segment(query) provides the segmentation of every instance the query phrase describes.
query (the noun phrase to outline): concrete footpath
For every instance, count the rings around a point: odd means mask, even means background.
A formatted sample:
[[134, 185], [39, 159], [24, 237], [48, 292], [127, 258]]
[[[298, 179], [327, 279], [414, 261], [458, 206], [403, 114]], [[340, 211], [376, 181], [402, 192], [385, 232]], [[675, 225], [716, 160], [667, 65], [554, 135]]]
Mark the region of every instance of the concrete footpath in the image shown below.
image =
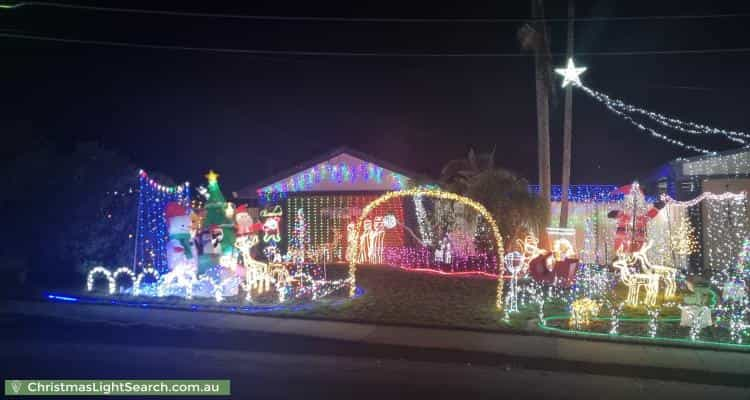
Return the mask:
[[545, 335], [511, 334], [462, 330], [410, 327], [318, 320], [258, 316], [228, 313], [202, 312], [114, 306], [41, 302], [9, 301], [0, 304], [0, 314], [16, 314], [70, 319], [89, 322], [103, 322], [119, 324], [142, 324], [160, 327], [190, 329], [211, 329], [286, 334], [367, 343], [500, 354], [514, 357], [552, 359], [586, 363], [689, 370], [719, 373], [750, 375], [750, 353], [638, 344], [583, 340]]

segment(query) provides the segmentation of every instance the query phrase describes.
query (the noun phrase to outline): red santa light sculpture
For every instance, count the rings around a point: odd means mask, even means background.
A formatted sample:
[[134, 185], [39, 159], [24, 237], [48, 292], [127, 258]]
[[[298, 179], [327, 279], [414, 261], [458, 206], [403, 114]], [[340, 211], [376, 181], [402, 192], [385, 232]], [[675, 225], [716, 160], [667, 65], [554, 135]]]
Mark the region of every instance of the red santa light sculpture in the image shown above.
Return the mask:
[[634, 182], [633, 184], [620, 187], [612, 193], [624, 193], [623, 210], [613, 210], [608, 213], [608, 217], [617, 221], [617, 227], [614, 242], [614, 248], [616, 252], [632, 253], [640, 250], [647, 239], [647, 226], [651, 219], [655, 218], [664, 206], [664, 202], [658, 201], [652, 204], [648, 204], [638, 183]]

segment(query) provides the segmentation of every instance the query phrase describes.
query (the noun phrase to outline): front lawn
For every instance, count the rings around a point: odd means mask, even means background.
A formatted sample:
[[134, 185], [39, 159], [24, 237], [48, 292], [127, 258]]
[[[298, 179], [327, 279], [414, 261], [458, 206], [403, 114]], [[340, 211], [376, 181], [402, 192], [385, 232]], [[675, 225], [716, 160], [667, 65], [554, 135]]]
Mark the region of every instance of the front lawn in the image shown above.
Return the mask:
[[[359, 266], [357, 270], [357, 286], [364, 290], [364, 295], [335, 307], [325, 305], [298, 312], [291, 312], [287, 314], [318, 318], [352, 320], [366, 322], [492, 329], [496, 330], [507, 329], [507, 325], [501, 322], [503, 313], [497, 310], [495, 303], [497, 287], [497, 280], [486, 276], [449, 276], [426, 272], [415, 272], [387, 266]], [[328, 267], [334, 270], [347, 268], [344, 266]]]

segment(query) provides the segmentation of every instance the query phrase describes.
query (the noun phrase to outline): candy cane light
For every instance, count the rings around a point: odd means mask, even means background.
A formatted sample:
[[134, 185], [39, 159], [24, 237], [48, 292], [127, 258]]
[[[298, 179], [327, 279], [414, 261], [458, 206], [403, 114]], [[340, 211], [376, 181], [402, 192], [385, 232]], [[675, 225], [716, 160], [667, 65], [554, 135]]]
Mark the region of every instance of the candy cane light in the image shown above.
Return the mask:
[[394, 198], [411, 197], [415, 197], [420, 196], [446, 200], [455, 201], [472, 208], [480, 214], [490, 225], [495, 241], [495, 246], [497, 254], [496, 263], [498, 263], [498, 271], [502, 271], [498, 275], [498, 281], [496, 302], [496, 306], [500, 309], [502, 308], [503, 280], [502, 268], [499, 264], [503, 262], [504, 256], [502, 236], [494, 219], [487, 209], [479, 203], [469, 198], [454, 193], [433, 189], [416, 188], [399, 191], [389, 192], [374, 200], [363, 208], [354, 231], [354, 239], [348, 249], [350, 263], [349, 266], [350, 296], [354, 297], [356, 289], [356, 278], [357, 258], [356, 256], [359, 252], [359, 237], [363, 229], [364, 222], [368, 217], [372, 211], [382, 204]]

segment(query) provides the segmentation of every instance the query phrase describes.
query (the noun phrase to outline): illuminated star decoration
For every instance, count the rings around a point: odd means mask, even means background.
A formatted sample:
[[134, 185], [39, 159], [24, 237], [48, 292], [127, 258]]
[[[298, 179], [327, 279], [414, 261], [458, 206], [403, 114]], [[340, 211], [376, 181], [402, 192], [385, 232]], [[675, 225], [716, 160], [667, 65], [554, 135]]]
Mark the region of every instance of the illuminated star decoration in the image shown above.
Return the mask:
[[205, 176], [207, 179], [209, 183], [216, 183], [219, 176], [219, 174], [218, 174], [212, 170], [210, 170]]
[[586, 71], [587, 67], [576, 67], [572, 58], [568, 58], [568, 63], [566, 68], [556, 68], [555, 72], [563, 77], [562, 87], [565, 88], [570, 84], [577, 85], [581, 85], [580, 76], [582, 73]]

